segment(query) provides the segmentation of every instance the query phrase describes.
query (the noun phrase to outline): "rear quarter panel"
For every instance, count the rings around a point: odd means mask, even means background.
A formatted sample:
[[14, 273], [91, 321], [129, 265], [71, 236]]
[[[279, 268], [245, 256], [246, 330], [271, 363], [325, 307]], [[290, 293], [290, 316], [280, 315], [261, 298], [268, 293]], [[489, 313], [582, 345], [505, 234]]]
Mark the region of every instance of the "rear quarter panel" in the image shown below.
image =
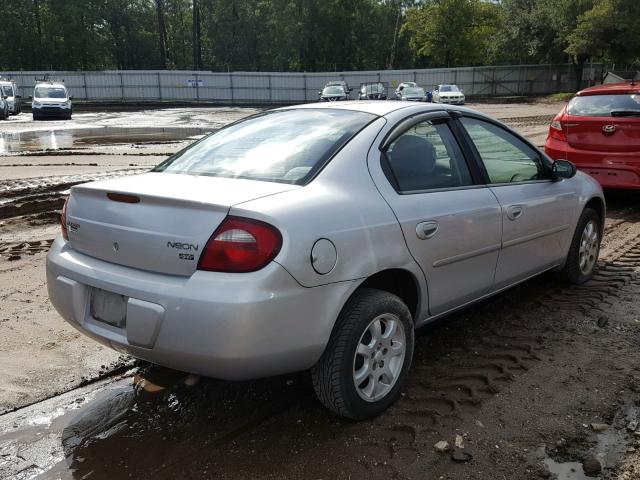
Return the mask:
[[[373, 141], [386, 122], [382, 117], [371, 124], [342, 149], [315, 179], [302, 188], [232, 206], [230, 213], [234, 215], [244, 215], [264, 220], [279, 228], [283, 236], [283, 246], [275, 261], [281, 264], [302, 286], [313, 287], [325, 284], [365, 278], [380, 271], [391, 268], [405, 269], [413, 273], [420, 286], [426, 288], [422, 274], [407, 250], [400, 227], [394, 214], [377, 190], [370, 176], [367, 166], [367, 155]], [[321, 238], [329, 239], [337, 249], [337, 264], [328, 274], [320, 275], [312, 268], [311, 251], [314, 243]]]

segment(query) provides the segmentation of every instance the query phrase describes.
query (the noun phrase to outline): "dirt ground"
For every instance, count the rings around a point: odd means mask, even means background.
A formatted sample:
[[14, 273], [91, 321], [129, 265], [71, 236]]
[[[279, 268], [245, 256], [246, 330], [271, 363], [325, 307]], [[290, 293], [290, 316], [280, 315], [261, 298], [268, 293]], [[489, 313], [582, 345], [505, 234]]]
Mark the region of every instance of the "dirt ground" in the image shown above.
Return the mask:
[[[607, 194], [609, 209], [600, 266], [596, 278], [582, 287], [565, 286], [547, 274], [419, 331], [411, 375], [400, 399], [389, 411], [374, 420], [357, 423], [343, 421], [322, 408], [314, 396], [307, 372], [240, 384], [204, 379], [194, 386], [183, 386], [183, 375], [129, 360], [88, 340], [61, 321], [47, 300], [43, 257], [58, 229], [56, 210], [65, 191], [72, 184], [105, 175], [128, 174], [153, 164], [198, 136], [187, 130], [184, 138], [138, 140], [137, 131], [116, 141], [68, 144], [63, 150], [39, 150], [29, 135], [21, 151], [0, 153], [0, 386], [0, 418], [0, 478], [151, 478], [442, 479], [640, 479], [640, 432], [631, 426], [640, 419], [640, 226], [640, 194]], [[253, 111], [228, 109], [173, 109], [175, 112], [129, 112], [101, 117], [96, 113], [78, 114], [69, 126], [54, 121], [55, 129], [101, 128], [99, 121], [120, 128], [140, 125], [194, 127], [211, 129]], [[478, 105], [541, 144], [559, 104], [509, 105]], [[0, 125], [0, 133], [49, 129], [49, 125], [14, 118]], [[154, 395], [134, 386], [134, 374], [168, 387]], [[439, 453], [433, 445], [446, 440], [450, 448]], [[603, 468], [588, 478], [583, 468]]]

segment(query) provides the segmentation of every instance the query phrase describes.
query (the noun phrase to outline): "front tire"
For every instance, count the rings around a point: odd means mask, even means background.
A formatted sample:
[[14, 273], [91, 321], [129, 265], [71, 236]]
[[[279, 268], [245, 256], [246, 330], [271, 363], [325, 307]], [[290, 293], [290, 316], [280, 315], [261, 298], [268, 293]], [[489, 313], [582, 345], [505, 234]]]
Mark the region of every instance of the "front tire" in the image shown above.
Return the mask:
[[580, 217], [574, 234], [567, 259], [563, 268], [559, 273], [560, 278], [565, 281], [576, 284], [582, 284], [594, 277], [599, 253], [601, 238], [601, 221], [600, 217], [596, 211], [590, 208], [585, 208]]
[[339, 415], [356, 420], [368, 418], [378, 415], [388, 408], [397, 398], [410, 368], [414, 346], [414, 327], [409, 309], [399, 297], [388, 292], [375, 289], [363, 288], [355, 293], [342, 310], [324, 353], [318, 362], [311, 370], [314, 389], [322, 404]]

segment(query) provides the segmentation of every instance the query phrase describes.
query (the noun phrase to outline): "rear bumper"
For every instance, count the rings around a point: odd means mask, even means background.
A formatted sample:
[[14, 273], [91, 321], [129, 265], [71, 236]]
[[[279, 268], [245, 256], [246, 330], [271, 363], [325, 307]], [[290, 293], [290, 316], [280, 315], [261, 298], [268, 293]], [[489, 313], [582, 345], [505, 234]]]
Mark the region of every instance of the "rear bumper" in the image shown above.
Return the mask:
[[[49, 297], [55, 308], [68, 323], [100, 343], [132, 356], [175, 369], [228, 380], [242, 380], [286, 373], [310, 368], [323, 352], [340, 309], [355, 287], [355, 282], [344, 282], [313, 288], [302, 288], [281, 266], [274, 262], [258, 272], [237, 275], [198, 271], [188, 278], [148, 272], [104, 262], [74, 251], [59, 237], [51, 247], [46, 264]], [[114, 327], [93, 318], [90, 313], [90, 293], [92, 286], [128, 296], [126, 325], [121, 328]]]
[[599, 152], [577, 149], [564, 142], [549, 138], [545, 144], [544, 151], [553, 159], [570, 160], [582, 171], [590, 175], [598, 181], [603, 188], [630, 189], [640, 189], [640, 152], [627, 152], [621, 153]]

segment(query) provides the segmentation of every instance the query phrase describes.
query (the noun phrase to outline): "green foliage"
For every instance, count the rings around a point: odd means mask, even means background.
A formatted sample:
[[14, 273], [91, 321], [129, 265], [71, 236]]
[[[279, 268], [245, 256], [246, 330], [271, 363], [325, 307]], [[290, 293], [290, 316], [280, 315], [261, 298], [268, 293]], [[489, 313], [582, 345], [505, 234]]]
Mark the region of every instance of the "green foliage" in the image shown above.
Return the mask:
[[500, 27], [499, 5], [479, 0], [429, 0], [420, 7], [410, 9], [407, 14], [407, 20], [402, 29], [409, 38], [409, 44], [416, 56], [436, 66], [455, 66], [493, 63], [498, 54], [495, 48], [494, 38]]
[[639, 26], [640, 12], [640, 2], [636, 0], [603, 0], [596, 3], [591, 9], [579, 16], [576, 28], [568, 36], [567, 53], [576, 56], [580, 55], [599, 58], [614, 63], [631, 64], [637, 62], [640, 54], [640, 30]]
[[[573, 62], [577, 73], [587, 60], [610, 62], [621, 68], [640, 62], [640, 0], [8, 0], [4, 6], [9, 19], [0, 30], [0, 69], [58, 69], [159, 68], [188, 69], [199, 63], [202, 68], [214, 70], [270, 70], [303, 71], [461, 66], [488, 64]], [[194, 3], [199, 5], [200, 16], [194, 16]]]

